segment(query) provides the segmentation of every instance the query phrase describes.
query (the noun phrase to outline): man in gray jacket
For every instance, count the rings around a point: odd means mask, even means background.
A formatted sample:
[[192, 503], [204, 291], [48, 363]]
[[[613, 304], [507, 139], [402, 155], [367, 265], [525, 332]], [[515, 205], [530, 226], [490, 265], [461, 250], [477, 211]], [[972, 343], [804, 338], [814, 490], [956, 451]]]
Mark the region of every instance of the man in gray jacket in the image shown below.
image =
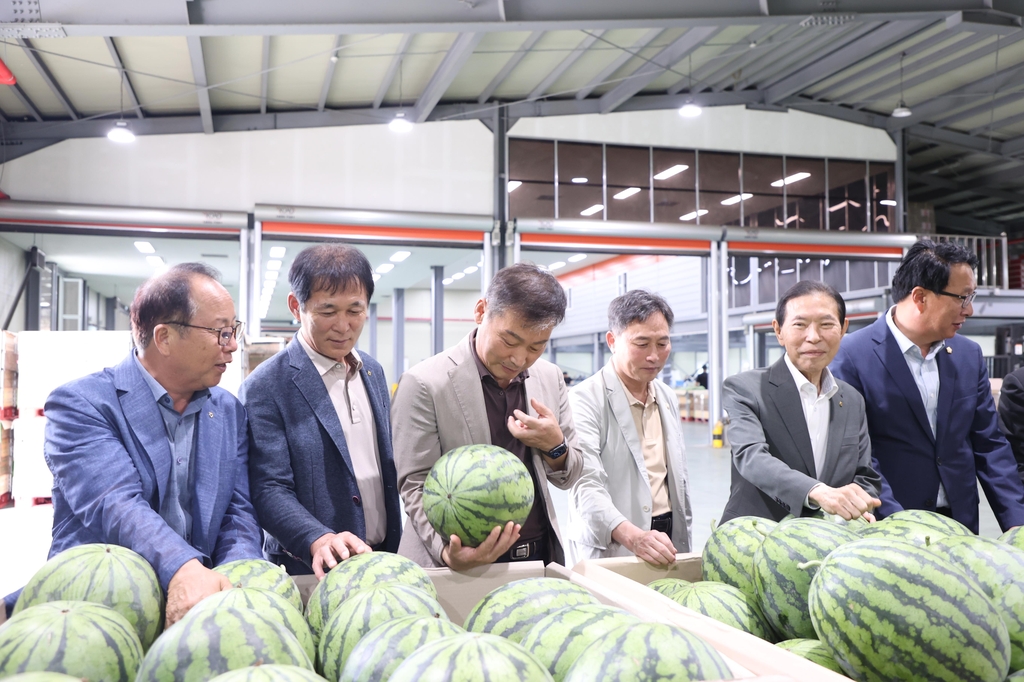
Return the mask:
[[570, 397], [578, 439], [584, 458], [584, 474], [573, 487], [570, 499], [568, 531], [572, 560], [633, 555], [652, 563], [665, 565], [675, 561], [676, 552], [689, 552], [692, 518], [688, 493], [685, 454], [677, 397], [666, 384], [657, 379], [671, 353], [670, 331], [674, 312], [662, 297], [644, 290], [633, 290], [613, 300], [609, 307], [609, 329], [605, 338], [613, 355], [602, 370], [571, 390]]

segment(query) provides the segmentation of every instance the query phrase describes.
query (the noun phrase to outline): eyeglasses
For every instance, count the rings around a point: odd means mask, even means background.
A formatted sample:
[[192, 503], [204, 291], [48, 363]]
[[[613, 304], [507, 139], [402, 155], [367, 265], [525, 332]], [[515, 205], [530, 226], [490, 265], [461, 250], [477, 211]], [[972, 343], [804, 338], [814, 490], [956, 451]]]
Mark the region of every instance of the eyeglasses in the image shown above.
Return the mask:
[[977, 295], [976, 291], [966, 295], [961, 295], [944, 291], [935, 291], [936, 294], [956, 298], [961, 301], [961, 307], [965, 309], [971, 304]]
[[218, 342], [221, 347], [229, 345], [233, 338], [237, 338], [238, 334], [243, 330], [244, 322], [238, 321], [232, 326], [220, 328], [212, 328], [200, 326], [174, 321], [161, 323], [164, 324], [170, 324], [209, 331], [218, 335]]

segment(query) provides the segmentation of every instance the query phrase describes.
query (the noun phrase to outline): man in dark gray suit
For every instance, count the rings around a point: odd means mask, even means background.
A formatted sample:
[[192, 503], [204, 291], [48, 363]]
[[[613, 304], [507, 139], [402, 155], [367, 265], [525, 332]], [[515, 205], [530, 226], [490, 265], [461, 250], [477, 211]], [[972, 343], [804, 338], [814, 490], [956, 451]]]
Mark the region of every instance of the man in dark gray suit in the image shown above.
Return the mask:
[[834, 378], [828, 368], [848, 327], [844, 300], [833, 287], [818, 281], [800, 281], [785, 293], [778, 302], [773, 328], [785, 351], [783, 358], [768, 368], [743, 372], [724, 381], [723, 405], [729, 417], [728, 436], [733, 455], [731, 495], [720, 521], [750, 515], [781, 520], [785, 515], [808, 516], [820, 509], [848, 520], [861, 517], [874, 522], [872, 512], [879, 504], [880, 476], [871, 468], [871, 451], [863, 398], [849, 385]]
[[1009, 374], [1004, 378], [1001, 389], [998, 408], [1000, 428], [1009, 442], [1017, 463], [1017, 470], [1024, 481], [1024, 368], [1020, 368]]
[[340, 244], [320, 244], [300, 252], [290, 268], [288, 306], [301, 328], [285, 350], [260, 365], [243, 384], [241, 397], [249, 415], [251, 487], [254, 507], [267, 536], [263, 549], [269, 560], [284, 565], [291, 575], [314, 573], [319, 577], [350, 555], [376, 550], [396, 551], [401, 537], [400, 507], [391, 441], [389, 390], [381, 366], [373, 358], [354, 349], [367, 317], [368, 304], [374, 289], [371, 266], [360, 250]]

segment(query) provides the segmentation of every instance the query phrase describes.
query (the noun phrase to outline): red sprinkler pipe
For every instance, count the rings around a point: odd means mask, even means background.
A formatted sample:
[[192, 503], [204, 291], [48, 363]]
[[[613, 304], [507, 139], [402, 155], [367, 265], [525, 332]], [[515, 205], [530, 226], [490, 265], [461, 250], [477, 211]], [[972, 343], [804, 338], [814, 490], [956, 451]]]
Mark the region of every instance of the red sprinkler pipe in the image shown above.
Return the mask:
[[0, 85], [6, 85], [10, 86], [15, 85], [17, 81], [14, 75], [4, 62], [0, 58]]

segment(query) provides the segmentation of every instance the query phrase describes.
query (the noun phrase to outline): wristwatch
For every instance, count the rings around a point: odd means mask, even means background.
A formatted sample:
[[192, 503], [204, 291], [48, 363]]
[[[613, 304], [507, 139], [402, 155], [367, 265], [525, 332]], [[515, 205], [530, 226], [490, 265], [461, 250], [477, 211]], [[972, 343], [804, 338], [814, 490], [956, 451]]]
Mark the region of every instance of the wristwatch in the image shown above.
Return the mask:
[[566, 454], [568, 449], [567, 444], [563, 439], [563, 442], [551, 450], [543, 454], [550, 459], [556, 459], [561, 457]]

